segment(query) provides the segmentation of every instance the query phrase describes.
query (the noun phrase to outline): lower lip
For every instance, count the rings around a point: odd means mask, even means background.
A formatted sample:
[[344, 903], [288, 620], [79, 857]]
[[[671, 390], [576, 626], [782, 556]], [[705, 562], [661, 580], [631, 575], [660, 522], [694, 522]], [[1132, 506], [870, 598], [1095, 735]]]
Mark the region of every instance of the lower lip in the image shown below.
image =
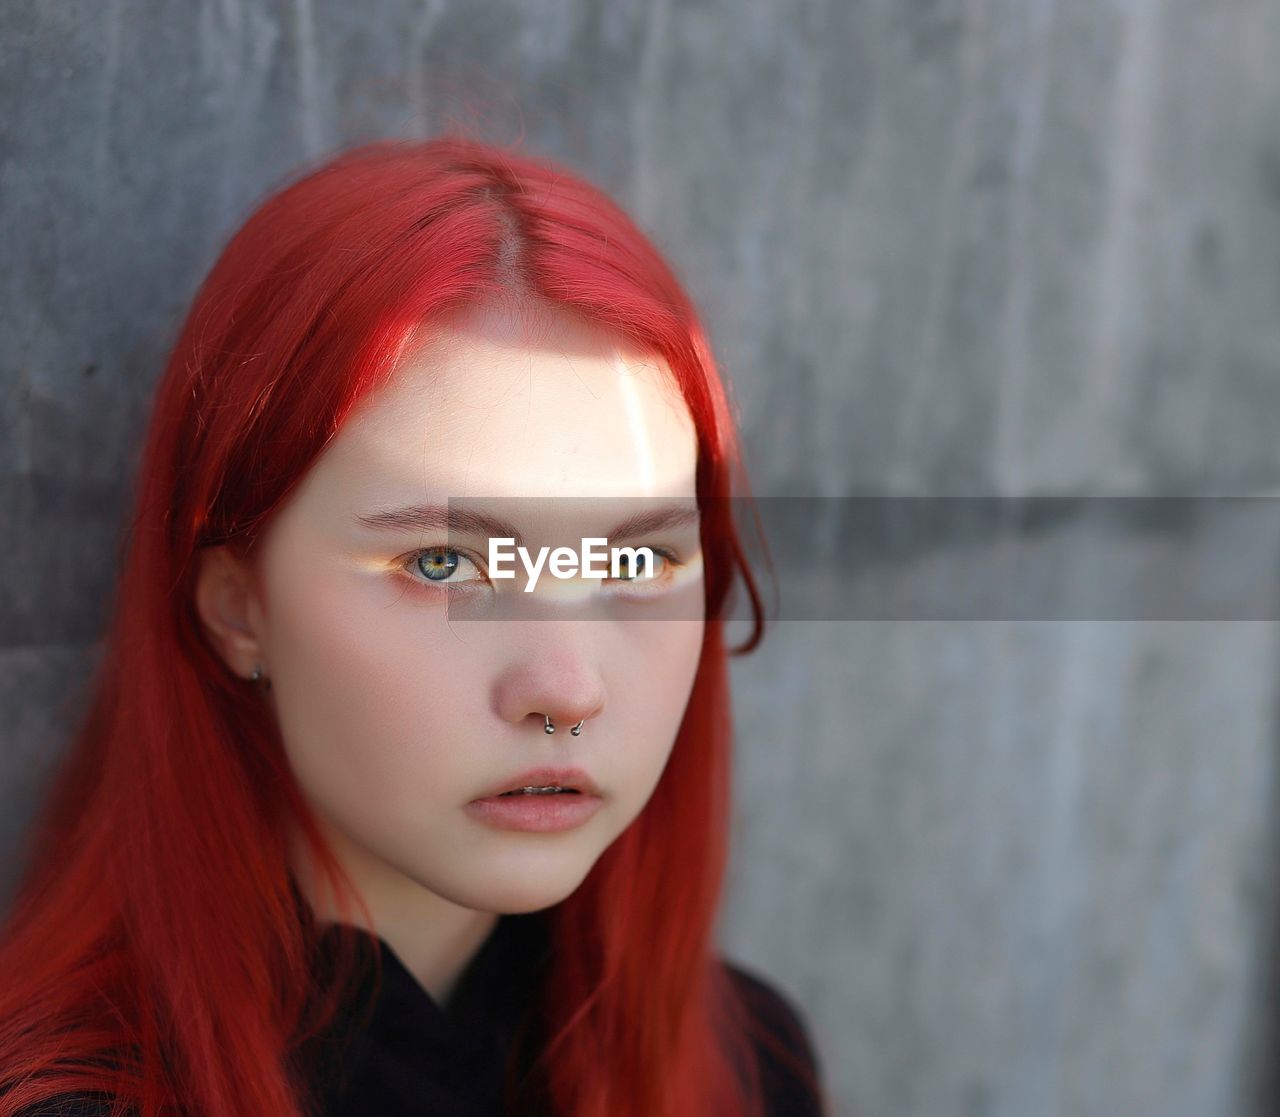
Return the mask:
[[526, 794], [510, 796], [497, 796], [474, 800], [468, 804], [468, 809], [482, 821], [504, 829], [531, 832], [547, 832], [568, 830], [580, 826], [593, 816], [604, 804], [599, 796], [584, 794], [557, 794]]

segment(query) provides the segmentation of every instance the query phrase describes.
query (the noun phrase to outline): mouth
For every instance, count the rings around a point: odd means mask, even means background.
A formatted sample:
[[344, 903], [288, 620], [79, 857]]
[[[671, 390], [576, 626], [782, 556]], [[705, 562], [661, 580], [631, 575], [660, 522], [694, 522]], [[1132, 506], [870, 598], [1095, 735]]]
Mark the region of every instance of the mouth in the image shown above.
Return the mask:
[[578, 768], [557, 768], [543, 767], [528, 770], [507, 778], [489, 789], [477, 798], [488, 799], [530, 797], [601, 798], [601, 790], [594, 780], [585, 770]]
[[510, 831], [541, 832], [570, 831], [582, 826], [605, 807], [603, 797], [576, 789], [529, 791], [519, 788], [493, 794], [468, 804], [468, 812], [478, 820], [490, 826]]
[[577, 788], [545, 787], [529, 786], [500, 793], [500, 798], [507, 797], [538, 795], [578, 795], [582, 794]]

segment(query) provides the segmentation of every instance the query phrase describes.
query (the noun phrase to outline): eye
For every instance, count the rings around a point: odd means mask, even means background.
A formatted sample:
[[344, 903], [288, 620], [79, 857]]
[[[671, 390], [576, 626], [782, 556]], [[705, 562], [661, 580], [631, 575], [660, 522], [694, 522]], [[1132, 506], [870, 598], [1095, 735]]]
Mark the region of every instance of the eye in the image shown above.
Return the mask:
[[633, 564], [627, 554], [619, 555], [619, 573], [617, 578], [606, 576], [605, 584], [615, 587], [614, 593], [630, 597], [640, 597], [662, 594], [674, 584], [680, 569], [687, 564], [675, 550], [663, 546], [647, 544], [654, 557], [653, 567], [647, 570], [643, 553], [635, 556], [637, 561]]
[[628, 554], [619, 555], [619, 569], [618, 580], [624, 582], [643, 580], [660, 580], [676, 560], [673, 553], [664, 548], [650, 547], [658, 566], [657, 570], [647, 568], [646, 555], [641, 553], [634, 556], [636, 563], [632, 564], [632, 556]]
[[467, 582], [483, 580], [483, 575], [478, 578], [454, 578], [453, 575], [469, 566], [478, 572], [477, 564], [462, 552], [447, 547], [437, 546], [416, 551], [405, 559], [404, 566], [411, 576], [436, 585], [455, 585]]

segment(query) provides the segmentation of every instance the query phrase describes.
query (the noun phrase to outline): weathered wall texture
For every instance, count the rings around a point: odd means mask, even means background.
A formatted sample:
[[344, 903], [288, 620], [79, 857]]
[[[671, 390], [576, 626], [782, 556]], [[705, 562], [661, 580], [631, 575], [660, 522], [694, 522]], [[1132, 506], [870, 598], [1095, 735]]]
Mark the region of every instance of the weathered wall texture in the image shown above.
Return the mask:
[[[185, 305], [226, 235], [281, 175], [339, 145], [387, 134], [424, 135], [457, 118], [570, 162], [613, 192], [667, 250], [701, 305], [740, 403], [756, 493], [1259, 493], [1277, 488], [1280, 471], [1280, 6], [1270, 0], [661, 2], [387, 3], [110, 0], [92, 3], [21, 1], [0, 10], [0, 322], [0, 717], [0, 841], [8, 862], [55, 755], [103, 619], [145, 404]], [[1275, 956], [1277, 649], [1273, 623], [867, 621], [778, 625], [755, 655], [734, 664], [741, 743], [733, 887], [723, 928], [727, 949], [773, 976], [807, 1007], [842, 1114], [870, 1117], [1231, 1117], [1274, 1112]], [[803, 538], [774, 542], [780, 576]]]

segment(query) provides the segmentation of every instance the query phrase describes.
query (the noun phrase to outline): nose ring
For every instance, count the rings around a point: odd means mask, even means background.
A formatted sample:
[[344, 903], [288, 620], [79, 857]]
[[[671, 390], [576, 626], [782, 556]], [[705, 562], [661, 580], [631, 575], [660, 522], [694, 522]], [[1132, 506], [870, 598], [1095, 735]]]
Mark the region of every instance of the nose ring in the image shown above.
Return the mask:
[[[555, 732], [555, 727], [549, 716], [544, 715], [544, 733], [551, 734]], [[575, 725], [571, 727], [570, 731], [572, 735], [579, 736], [585, 720], [584, 718]]]

